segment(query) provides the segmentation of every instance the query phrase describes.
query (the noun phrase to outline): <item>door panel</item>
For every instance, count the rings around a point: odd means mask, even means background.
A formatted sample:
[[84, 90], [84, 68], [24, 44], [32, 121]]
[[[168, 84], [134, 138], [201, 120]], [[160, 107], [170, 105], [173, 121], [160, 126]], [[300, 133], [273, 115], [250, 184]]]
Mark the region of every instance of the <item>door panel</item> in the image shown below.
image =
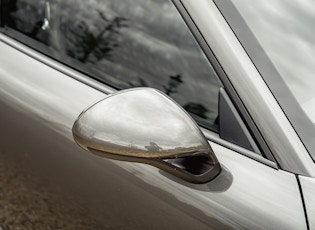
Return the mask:
[[0, 142], [1, 179], [0, 192], [0, 226], [4, 229], [15, 229], [21, 226], [29, 226], [38, 229], [45, 227], [68, 229], [205, 229], [213, 228], [220, 229], [242, 228], [253, 229], [307, 229], [300, 195], [295, 175], [269, 167], [214, 143], [211, 145], [224, 169], [215, 180], [203, 185], [194, 185], [181, 181], [154, 168], [146, 165], [108, 160], [91, 155], [78, 147], [72, 139], [71, 128], [77, 116], [86, 108], [106, 95], [20, 52], [0, 41], [0, 127], [2, 127]]
[[312, 230], [315, 229], [315, 199], [314, 195], [315, 187], [315, 179], [313, 178], [303, 176], [299, 176], [299, 178], [302, 190], [304, 200], [305, 204], [306, 212], [308, 218], [309, 228], [310, 229]]

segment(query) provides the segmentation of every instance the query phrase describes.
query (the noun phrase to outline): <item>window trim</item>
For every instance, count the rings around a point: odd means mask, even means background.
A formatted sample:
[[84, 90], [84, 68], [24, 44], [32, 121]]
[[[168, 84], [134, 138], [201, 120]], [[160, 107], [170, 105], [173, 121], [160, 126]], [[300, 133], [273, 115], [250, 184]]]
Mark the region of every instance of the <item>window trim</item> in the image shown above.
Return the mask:
[[227, 76], [224, 70], [218, 61], [206, 40], [205, 39], [192, 19], [189, 13], [186, 9], [184, 5], [182, 4], [181, 0], [172, 0], [172, 1], [186, 23], [191, 32], [210, 63], [220, 79], [228, 95], [234, 104], [234, 105], [238, 111], [239, 115], [241, 116], [253, 138], [254, 138], [257, 143], [258, 147], [265, 158], [270, 161], [276, 163], [275, 159], [264, 139], [253, 120], [245, 107], [230, 81]]

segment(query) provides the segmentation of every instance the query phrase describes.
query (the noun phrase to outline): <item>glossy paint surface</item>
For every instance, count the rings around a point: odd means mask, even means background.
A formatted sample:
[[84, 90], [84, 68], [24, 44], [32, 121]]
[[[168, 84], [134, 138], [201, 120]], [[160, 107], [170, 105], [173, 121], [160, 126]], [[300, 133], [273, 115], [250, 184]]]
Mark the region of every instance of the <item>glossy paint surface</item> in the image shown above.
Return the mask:
[[[309, 32], [310, 25], [313, 25], [315, 19], [313, 10], [310, 6], [314, 3], [311, 1], [292, 1], [288, 2], [278, 1], [272, 1], [272, 7], [268, 1], [256, 1], [252, 6], [245, 0], [234, 0], [228, 8], [236, 7], [235, 12], [240, 12], [239, 19], [233, 18], [220, 8], [226, 16], [227, 20], [268, 86], [271, 90], [301, 139], [314, 161], [315, 153], [315, 144], [314, 140], [315, 132], [314, 120], [315, 96], [314, 91], [315, 87], [315, 83], [313, 75], [314, 70], [315, 49], [313, 36]], [[242, 17], [245, 23], [240, 23]]]
[[205, 183], [210, 181], [216, 177], [221, 171], [220, 166], [207, 140], [199, 128], [197, 124], [178, 104], [165, 94], [158, 90], [144, 87], [126, 90], [120, 91], [110, 95], [101, 101], [95, 104], [81, 113], [75, 122], [72, 129], [74, 139], [79, 146], [88, 151], [98, 156], [111, 159], [132, 162], [148, 164], [193, 183]]
[[73, 133], [79, 145], [85, 149], [91, 148], [110, 153], [128, 156], [148, 158], [174, 158], [199, 153], [212, 153], [211, 148], [195, 122], [186, 112], [173, 101], [164, 94], [159, 91], [148, 88], [135, 88], [137, 89], [126, 90], [110, 95], [101, 101], [89, 108], [79, 116], [73, 127]]
[[[2, 128], [0, 143], [0, 151], [1, 159], [12, 173], [12, 182], [16, 182], [21, 189], [14, 190], [24, 202], [14, 203], [8, 197], [7, 210], [14, 210], [13, 203], [28, 217], [23, 222], [16, 219], [9, 223], [17, 228], [18, 224], [29, 222], [38, 228], [55, 225], [79, 229], [229, 229], [241, 228], [246, 229], [307, 229], [300, 195], [296, 179], [293, 174], [272, 168], [214, 143], [210, 143], [224, 169], [214, 181], [201, 185], [195, 185], [181, 181], [148, 165], [106, 160], [87, 153], [78, 147], [72, 138], [71, 128], [77, 116], [85, 109], [106, 96], [106, 95], [20, 52], [0, 41], [0, 105], [1, 115], [0, 124]], [[8, 211], [2, 218], [6, 221], [9, 217]], [[0, 190], [3, 197], [5, 190]], [[38, 202], [34, 204], [34, 196]], [[7, 185], [4, 189], [11, 189]]]
[[299, 176], [299, 178], [303, 194], [308, 220], [309, 226], [311, 230], [315, 229], [315, 198], [314, 194], [315, 188], [315, 179], [307, 177]]
[[315, 166], [309, 154], [287, 118], [250, 59], [237, 39], [213, 1], [201, 0], [195, 5], [193, 1], [187, 0], [182, 0], [183, 4], [191, 16], [220, 63], [245, 106], [258, 128], [280, 167], [287, 171], [308, 176], [315, 176]]

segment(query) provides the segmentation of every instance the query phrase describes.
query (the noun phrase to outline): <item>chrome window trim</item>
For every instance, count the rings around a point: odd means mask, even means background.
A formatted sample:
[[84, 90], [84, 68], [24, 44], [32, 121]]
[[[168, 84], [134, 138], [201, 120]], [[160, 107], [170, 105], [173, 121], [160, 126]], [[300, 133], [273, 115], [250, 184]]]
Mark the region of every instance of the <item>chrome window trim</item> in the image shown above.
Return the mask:
[[279, 168], [277, 164], [277, 163], [274, 162], [261, 156], [256, 153], [246, 149], [234, 144], [224, 140], [220, 138], [218, 134], [215, 133], [204, 128], [201, 128], [202, 131], [208, 140], [224, 147], [240, 154], [247, 157], [273, 168], [278, 170]]
[[0, 41], [1, 41], [29, 56], [30, 56], [36, 60], [45, 64], [56, 70], [60, 71], [60, 72], [85, 84], [91, 86], [91, 87], [107, 94], [114, 93], [112, 92], [118, 91], [108, 86], [101, 82], [88, 77], [82, 73], [79, 72], [72, 68], [68, 67], [65, 65], [31, 48], [0, 32]]
[[180, 0], [173, 0], [173, 2], [182, 16], [186, 22], [192, 33], [207, 57], [209, 61], [218, 75], [224, 87], [237, 110], [239, 114], [242, 118], [245, 123], [247, 128], [251, 135], [255, 140], [256, 144], [258, 144], [260, 152], [256, 152], [262, 155], [271, 161], [276, 163], [276, 161], [257, 127], [239, 97], [237, 93], [233, 87], [222, 67], [216, 58], [211, 48], [205, 40], [203, 36], [191, 18], [189, 14], [185, 8], [182, 4]]

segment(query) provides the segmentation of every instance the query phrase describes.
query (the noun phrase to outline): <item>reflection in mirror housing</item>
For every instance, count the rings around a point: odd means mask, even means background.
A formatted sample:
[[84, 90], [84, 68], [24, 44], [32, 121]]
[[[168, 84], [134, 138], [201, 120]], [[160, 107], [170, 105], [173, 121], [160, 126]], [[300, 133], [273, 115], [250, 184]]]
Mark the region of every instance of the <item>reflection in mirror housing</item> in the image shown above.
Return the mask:
[[163, 93], [157, 90], [149, 88], [136, 88], [132, 89], [120, 91], [107, 97], [101, 101], [95, 104], [80, 114], [73, 126], [73, 136], [76, 142], [84, 149], [98, 156], [111, 159], [149, 164], [192, 183], [205, 183], [215, 178], [219, 173], [221, 169], [220, 165], [207, 140], [197, 125], [188, 114], [175, 102]]

